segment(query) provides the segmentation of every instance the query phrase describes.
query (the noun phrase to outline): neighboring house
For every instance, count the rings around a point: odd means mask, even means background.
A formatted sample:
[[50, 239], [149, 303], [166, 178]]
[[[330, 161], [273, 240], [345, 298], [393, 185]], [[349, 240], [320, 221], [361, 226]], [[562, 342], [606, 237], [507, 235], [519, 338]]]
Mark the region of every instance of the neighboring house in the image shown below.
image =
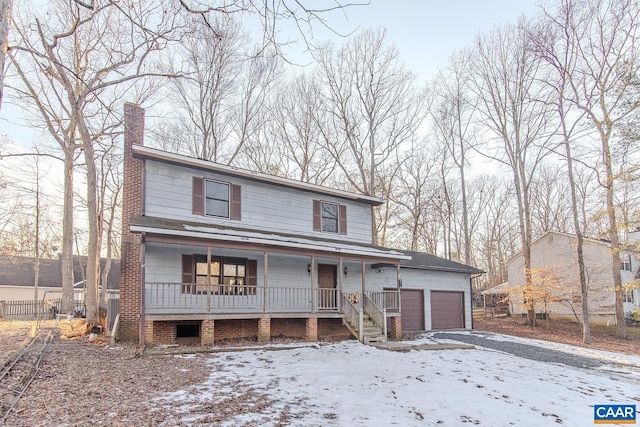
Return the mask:
[[373, 245], [372, 209], [384, 202], [380, 199], [174, 154], [144, 146], [144, 109], [128, 103], [125, 107], [125, 126], [122, 267], [120, 290], [120, 336], [148, 343], [170, 343], [186, 339], [208, 344], [229, 338], [256, 338], [261, 342], [280, 336], [309, 340], [355, 337], [362, 341], [401, 337], [402, 329], [471, 328], [470, 281], [480, 270], [424, 254], [409, 253]]
[[[23, 301], [32, 300], [36, 297], [34, 284], [35, 280], [35, 269], [36, 259], [31, 257], [18, 257], [0, 256], [0, 301]], [[61, 258], [55, 259], [40, 259], [37, 299], [60, 299], [62, 294], [61, 275]], [[73, 256], [73, 260], [75, 289], [77, 293], [81, 293], [85, 290], [83, 286], [84, 270], [86, 263], [86, 257]], [[108, 289], [118, 289], [120, 269], [120, 260], [112, 260], [112, 264], [108, 279]], [[103, 266], [106, 260], [102, 260]]]
[[[546, 307], [537, 306], [536, 312], [548, 312], [551, 318], [559, 318], [576, 321], [576, 315], [580, 316], [582, 312], [579, 273], [577, 258], [577, 237], [570, 234], [550, 231], [531, 243], [531, 266], [534, 277], [538, 277], [537, 283], [543, 283], [541, 277], [545, 275], [549, 293], [556, 296], [547, 301]], [[589, 293], [589, 307], [591, 324], [616, 324], [611, 250], [609, 242], [600, 240], [584, 238], [583, 250]], [[524, 284], [524, 273], [522, 253], [520, 252], [510, 259], [507, 266], [510, 291], [510, 304], [514, 314], [526, 314], [526, 310], [522, 306], [523, 297], [521, 288]], [[640, 273], [640, 258], [638, 252], [626, 250], [620, 252], [622, 280], [623, 285], [633, 282]], [[640, 307], [640, 292], [637, 288], [625, 291], [624, 313]], [[636, 238], [633, 233], [629, 240]]]

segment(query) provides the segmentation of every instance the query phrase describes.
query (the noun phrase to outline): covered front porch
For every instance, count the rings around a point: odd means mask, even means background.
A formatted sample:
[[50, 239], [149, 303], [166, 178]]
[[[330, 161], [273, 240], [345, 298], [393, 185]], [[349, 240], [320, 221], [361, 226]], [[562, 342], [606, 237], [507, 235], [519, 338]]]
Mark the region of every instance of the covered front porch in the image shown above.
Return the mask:
[[[241, 319], [261, 319], [284, 318], [299, 319], [328, 318], [339, 319], [359, 340], [364, 341], [368, 329], [377, 328], [381, 336], [387, 336], [387, 319], [400, 316], [399, 265], [395, 253], [374, 252], [375, 256], [359, 255], [312, 250], [289, 251], [279, 248], [192, 240], [170, 241], [166, 236], [147, 236], [144, 247], [144, 290], [141, 305], [143, 315], [146, 320], [155, 322], [166, 321]], [[380, 263], [385, 263], [391, 274], [380, 274]]]

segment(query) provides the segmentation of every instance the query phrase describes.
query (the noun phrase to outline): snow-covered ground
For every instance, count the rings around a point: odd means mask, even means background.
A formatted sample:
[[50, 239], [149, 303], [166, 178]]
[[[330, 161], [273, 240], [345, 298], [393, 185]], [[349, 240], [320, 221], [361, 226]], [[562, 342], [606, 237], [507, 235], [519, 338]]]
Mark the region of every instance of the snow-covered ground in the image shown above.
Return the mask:
[[[200, 425], [204, 424], [234, 426], [249, 425], [271, 426], [280, 425], [311, 426], [402, 426], [435, 425], [451, 426], [472, 425], [495, 426], [593, 426], [593, 404], [640, 404], [640, 357], [587, 349], [568, 345], [489, 334], [493, 340], [506, 340], [545, 347], [575, 355], [597, 358], [608, 364], [596, 369], [582, 369], [520, 358], [503, 352], [478, 347], [472, 350], [426, 350], [403, 353], [381, 350], [352, 341], [290, 349], [247, 351], [212, 354], [208, 359], [212, 372], [207, 383], [162, 396], [159, 400], [176, 407], [175, 419], [166, 421], [168, 426], [177, 423]], [[414, 343], [433, 343], [433, 338], [427, 334]]]

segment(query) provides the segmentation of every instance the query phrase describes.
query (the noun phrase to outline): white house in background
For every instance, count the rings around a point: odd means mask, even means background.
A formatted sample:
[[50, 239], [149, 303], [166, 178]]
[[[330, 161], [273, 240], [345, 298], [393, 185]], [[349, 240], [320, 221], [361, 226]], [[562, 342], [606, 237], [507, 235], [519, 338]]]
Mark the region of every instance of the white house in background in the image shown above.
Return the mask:
[[[547, 311], [552, 318], [576, 320], [575, 314], [581, 315], [581, 298], [577, 257], [577, 237], [571, 234], [549, 231], [531, 243], [531, 256], [532, 270], [545, 269], [558, 277], [559, 281], [557, 285], [551, 285], [557, 290], [553, 292], [564, 301], [547, 303]], [[600, 240], [584, 238], [583, 250], [588, 282], [591, 324], [615, 324], [615, 297], [613, 283], [611, 250], [609, 242]], [[522, 251], [509, 259], [507, 267], [510, 292], [510, 304], [515, 315], [526, 314], [526, 310], [522, 306], [522, 293], [521, 288], [524, 284], [524, 273]], [[637, 251], [625, 250], [620, 252], [622, 281], [623, 285], [631, 283], [640, 277], [640, 255]], [[640, 308], [640, 291], [637, 287], [625, 291], [624, 309], [626, 313], [634, 309]], [[630, 233], [629, 241], [634, 241], [640, 233]], [[543, 312], [538, 306], [536, 312]]]
[[122, 265], [120, 288], [120, 332], [122, 337], [150, 343], [172, 343], [184, 338], [208, 344], [229, 338], [254, 338], [262, 342], [281, 336], [309, 340], [356, 337], [362, 341], [400, 338], [402, 330], [442, 328], [472, 328], [470, 281], [480, 270], [424, 254], [409, 253], [373, 245], [372, 208], [384, 202], [380, 199], [175, 154], [144, 146], [144, 109], [128, 103], [125, 110]]

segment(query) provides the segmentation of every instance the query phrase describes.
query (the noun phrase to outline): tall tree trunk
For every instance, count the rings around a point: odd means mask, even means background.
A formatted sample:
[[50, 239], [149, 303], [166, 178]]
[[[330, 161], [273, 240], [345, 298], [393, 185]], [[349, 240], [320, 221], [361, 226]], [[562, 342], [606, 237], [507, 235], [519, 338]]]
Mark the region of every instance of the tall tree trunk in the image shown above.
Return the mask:
[[618, 337], [626, 339], [627, 333], [624, 312], [624, 297], [621, 274], [620, 270], [621, 266], [619, 255], [619, 241], [614, 198], [614, 176], [612, 167], [611, 154], [609, 144], [609, 136], [605, 134], [601, 133], [603, 160], [606, 173], [606, 203], [608, 219], [608, 231], [611, 244], [612, 267], [612, 271], [615, 299], [615, 310], [617, 326], [617, 333]]
[[0, 109], [2, 105], [4, 81], [5, 59], [8, 43], [8, 37], [11, 18], [12, 6], [13, 0], [0, 0]]
[[[75, 313], [73, 281], [74, 283], [73, 270], [73, 226], [74, 222], [73, 213], [73, 199], [74, 195], [73, 182], [74, 162], [72, 149], [65, 150], [64, 163], [64, 181], [62, 231], [61, 275], [62, 285], [62, 312], [68, 314]], [[73, 146], [73, 141], [69, 141], [68, 146]]]
[[570, 188], [571, 206], [574, 227], [577, 238], [577, 252], [579, 271], [579, 275], [582, 303], [582, 321], [583, 343], [590, 344], [590, 325], [587, 278], [583, 252], [584, 239], [579, 220], [578, 205], [576, 193], [576, 187], [573, 169], [573, 162], [567, 128], [563, 109], [562, 98], [561, 96], [559, 109], [567, 164], [567, 169]]

